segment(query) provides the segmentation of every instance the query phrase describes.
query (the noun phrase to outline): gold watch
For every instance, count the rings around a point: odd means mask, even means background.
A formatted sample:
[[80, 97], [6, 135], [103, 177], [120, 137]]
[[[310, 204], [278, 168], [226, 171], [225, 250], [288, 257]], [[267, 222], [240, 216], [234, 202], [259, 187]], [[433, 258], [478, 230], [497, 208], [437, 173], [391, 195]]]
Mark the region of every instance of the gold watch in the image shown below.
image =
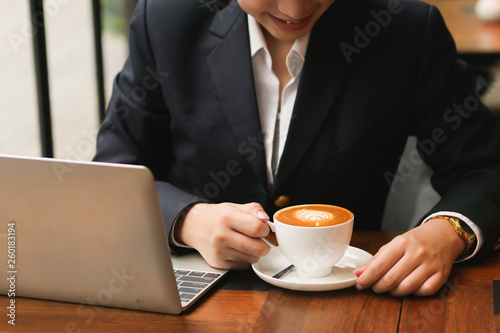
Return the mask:
[[467, 223], [462, 222], [459, 218], [455, 217], [448, 216], [444, 216], [438, 215], [440, 216], [435, 216], [430, 219], [444, 219], [449, 221], [453, 227], [457, 235], [464, 240], [466, 245], [465, 248], [461, 254], [457, 259], [465, 258], [469, 253], [471, 249], [476, 243], [477, 241], [475, 233], [472, 230]]

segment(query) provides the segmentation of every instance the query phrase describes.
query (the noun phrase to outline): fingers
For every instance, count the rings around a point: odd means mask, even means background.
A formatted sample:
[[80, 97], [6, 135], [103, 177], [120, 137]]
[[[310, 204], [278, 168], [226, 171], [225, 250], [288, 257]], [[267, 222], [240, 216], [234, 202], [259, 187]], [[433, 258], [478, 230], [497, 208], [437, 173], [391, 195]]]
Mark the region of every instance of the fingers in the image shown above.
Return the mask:
[[[384, 246], [376, 253], [374, 257], [369, 260], [364, 266], [357, 270], [358, 276], [356, 283], [356, 287], [358, 290], [362, 290], [372, 286], [375, 283], [382, 279], [395, 264], [403, 257], [404, 253], [399, 246], [394, 246], [395, 249]], [[384, 287], [384, 280], [379, 287], [380, 292], [385, 292]]]
[[[247, 256], [245, 261], [253, 263], [257, 262], [260, 257], [266, 255], [270, 251], [270, 247], [262, 240], [259, 238], [248, 237], [247, 235], [241, 233], [235, 232], [230, 233], [226, 233], [217, 235], [213, 238], [213, 242], [212, 246], [217, 247], [222, 246], [234, 250]], [[237, 260], [240, 258], [238, 257], [226, 255], [224, 259], [233, 260]]]
[[432, 295], [438, 291], [449, 275], [454, 260], [463, 246], [456, 237], [453, 230], [449, 230], [449, 225], [438, 221], [411, 230], [404, 234], [395, 238], [379, 250], [376, 255], [363, 266], [353, 272], [358, 278], [356, 282], [356, 289], [361, 290], [371, 287], [375, 293], [389, 292], [395, 296], [401, 296], [413, 293], [417, 295]]
[[214, 253], [206, 252], [202, 254], [205, 259], [209, 265], [219, 268], [224, 269], [245, 269], [249, 268], [251, 264], [258, 261], [259, 257], [254, 257], [230, 248], [226, 248], [224, 251], [220, 252], [215, 249]]
[[211, 240], [211, 242], [207, 248], [204, 257], [210, 265], [220, 268], [243, 269], [248, 268], [250, 264], [258, 262], [261, 256], [265, 255], [270, 251], [270, 247], [265, 242], [260, 239], [252, 238], [246, 236], [242, 234], [233, 232], [215, 235]]
[[266, 237], [269, 233], [269, 227], [266, 223], [262, 223], [269, 219], [267, 214], [265, 213], [260, 205], [256, 203], [249, 204], [232, 206], [232, 207], [238, 209], [242, 214], [235, 214], [229, 208], [226, 215], [220, 218], [225, 219], [229, 227], [238, 232], [246, 235], [250, 237], [259, 238]]
[[399, 281], [392, 286], [388, 288], [386, 286], [385, 290], [381, 289], [378, 293], [388, 291], [394, 296], [402, 296], [410, 294], [414, 292], [419, 289], [424, 281], [426, 281], [429, 275], [427, 270], [425, 267], [419, 266]]
[[448, 275], [437, 272], [429, 277], [424, 283], [420, 285], [420, 287], [416, 290], [412, 292], [414, 294], [418, 296], [427, 296], [435, 294], [441, 287], [445, 282], [448, 276]]
[[256, 216], [257, 218], [263, 222], [267, 222], [269, 219], [269, 217], [260, 204], [256, 203], [247, 203], [249, 204], [240, 205], [240, 209], [244, 212], [251, 215]]
[[365, 272], [368, 267], [377, 257], [384, 249], [384, 248], [388, 246], [388, 244], [384, 244], [379, 250], [376, 255], [371, 258], [362, 266], [354, 271], [353, 273], [358, 277], [363, 273]]
[[[399, 267], [396, 266], [391, 269], [379, 280], [371, 286], [374, 292], [379, 293], [390, 292], [391, 295], [398, 297], [413, 294], [421, 296], [427, 296], [435, 294], [438, 291], [445, 281], [442, 273], [434, 270], [429, 271], [428, 267], [423, 266], [419, 266], [410, 272], [399, 270]], [[359, 288], [358, 283], [355, 288]]]
[[355, 270], [353, 272], [356, 277], [358, 277], [365, 272], [368, 267], [374, 259], [376, 257], [374, 256], [362, 266]]
[[[379, 293], [389, 292], [394, 296], [402, 296], [417, 292], [423, 295], [429, 295], [437, 291], [442, 284], [435, 284], [440, 281], [435, 276], [437, 273], [432, 268], [425, 265], [416, 265], [410, 258], [404, 257], [386, 270], [386, 265], [379, 264], [375, 262], [362, 273], [356, 284], [357, 290], [362, 290], [371, 287], [374, 292]], [[434, 276], [430, 281], [429, 276]]]
[[429, 276], [429, 272], [428, 267], [422, 266], [407, 265], [407, 260], [401, 260], [392, 268], [378, 281], [372, 285], [372, 289], [377, 293], [389, 292], [395, 296], [401, 296], [410, 294], [416, 291]]
[[259, 238], [268, 236], [269, 228], [265, 222], [268, 218], [260, 205], [255, 203], [243, 205], [228, 203], [221, 204], [200, 204], [194, 205], [180, 224], [180, 234], [184, 243], [198, 250], [210, 265], [221, 268], [248, 268], [249, 264], [257, 262], [261, 256], [267, 255], [271, 248]]

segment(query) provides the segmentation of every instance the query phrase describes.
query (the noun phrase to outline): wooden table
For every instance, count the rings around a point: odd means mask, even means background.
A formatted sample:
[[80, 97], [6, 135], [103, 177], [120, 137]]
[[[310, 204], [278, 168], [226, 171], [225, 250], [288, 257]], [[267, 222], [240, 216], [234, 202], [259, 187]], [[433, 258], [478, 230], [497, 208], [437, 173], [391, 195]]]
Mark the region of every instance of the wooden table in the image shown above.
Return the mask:
[[[500, 316], [493, 316], [493, 279], [500, 280], [500, 253], [497, 252], [483, 264], [479, 266], [458, 265], [454, 267], [448, 281], [438, 293], [431, 297], [419, 297], [411, 296], [396, 298], [386, 294], [379, 295], [369, 291], [359, 292], [353, 287], [342, 290], [323, 292], [298, 292], [273, 287], [258, 279], [252, 271], [231, 272], [217, 290], [209, 293], [193, 308], [181, 315], [170, 315], [118, 309], [93, 307], [67, 303], [20, 298], [16, 298], [16, 327], [7, 324], [6, 309], [9, 299], [5, 296], [0, 296], [0, 332], [100, 332], [104, 331], [119, 332], [324, 332], [500, 332]], [[397, 233], [387, 232], [363, 231], [354, 233], [352, 245], [375, 253], [379, 247], [394, 237]], [[238, 281], [243, 287], [236, 291], [233, 284]]]
[[423, 0], [426, 2], [437, 6], [441, 12], [450, 31], [456, 42], [458, 52], [468, 54], [500, 54], [500, 22], [494, 23], [488, 23], [480, 21], [475, 14], [475, 5], [478, 0]]

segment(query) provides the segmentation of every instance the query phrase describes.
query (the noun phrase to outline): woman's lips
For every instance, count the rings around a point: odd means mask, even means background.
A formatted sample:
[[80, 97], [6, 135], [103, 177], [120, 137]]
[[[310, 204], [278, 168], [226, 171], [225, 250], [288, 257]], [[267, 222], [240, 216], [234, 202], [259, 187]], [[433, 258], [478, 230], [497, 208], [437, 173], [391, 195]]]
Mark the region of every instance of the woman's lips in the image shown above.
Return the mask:
[[270, 14], [269, 15], [276, 26], [277, 26], [281, 29], [286, 30], [298, 30], [304, 28], [309, 22], [312, 16], [312, 14], [305, 18], [300, 20], [283, 20], [276, 17]]

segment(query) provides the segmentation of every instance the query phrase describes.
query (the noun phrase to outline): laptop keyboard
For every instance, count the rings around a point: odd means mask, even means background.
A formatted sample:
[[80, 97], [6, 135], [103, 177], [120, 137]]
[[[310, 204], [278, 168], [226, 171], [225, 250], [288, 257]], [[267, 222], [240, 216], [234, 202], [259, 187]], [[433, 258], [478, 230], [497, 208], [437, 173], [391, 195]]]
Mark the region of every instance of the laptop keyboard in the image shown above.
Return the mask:
[[174, 269], [181, 301], [183, 306], [187, 304], [201, 294], [223, 274], [220, 273], [205, 272], [199, 271], [179, 269]]

